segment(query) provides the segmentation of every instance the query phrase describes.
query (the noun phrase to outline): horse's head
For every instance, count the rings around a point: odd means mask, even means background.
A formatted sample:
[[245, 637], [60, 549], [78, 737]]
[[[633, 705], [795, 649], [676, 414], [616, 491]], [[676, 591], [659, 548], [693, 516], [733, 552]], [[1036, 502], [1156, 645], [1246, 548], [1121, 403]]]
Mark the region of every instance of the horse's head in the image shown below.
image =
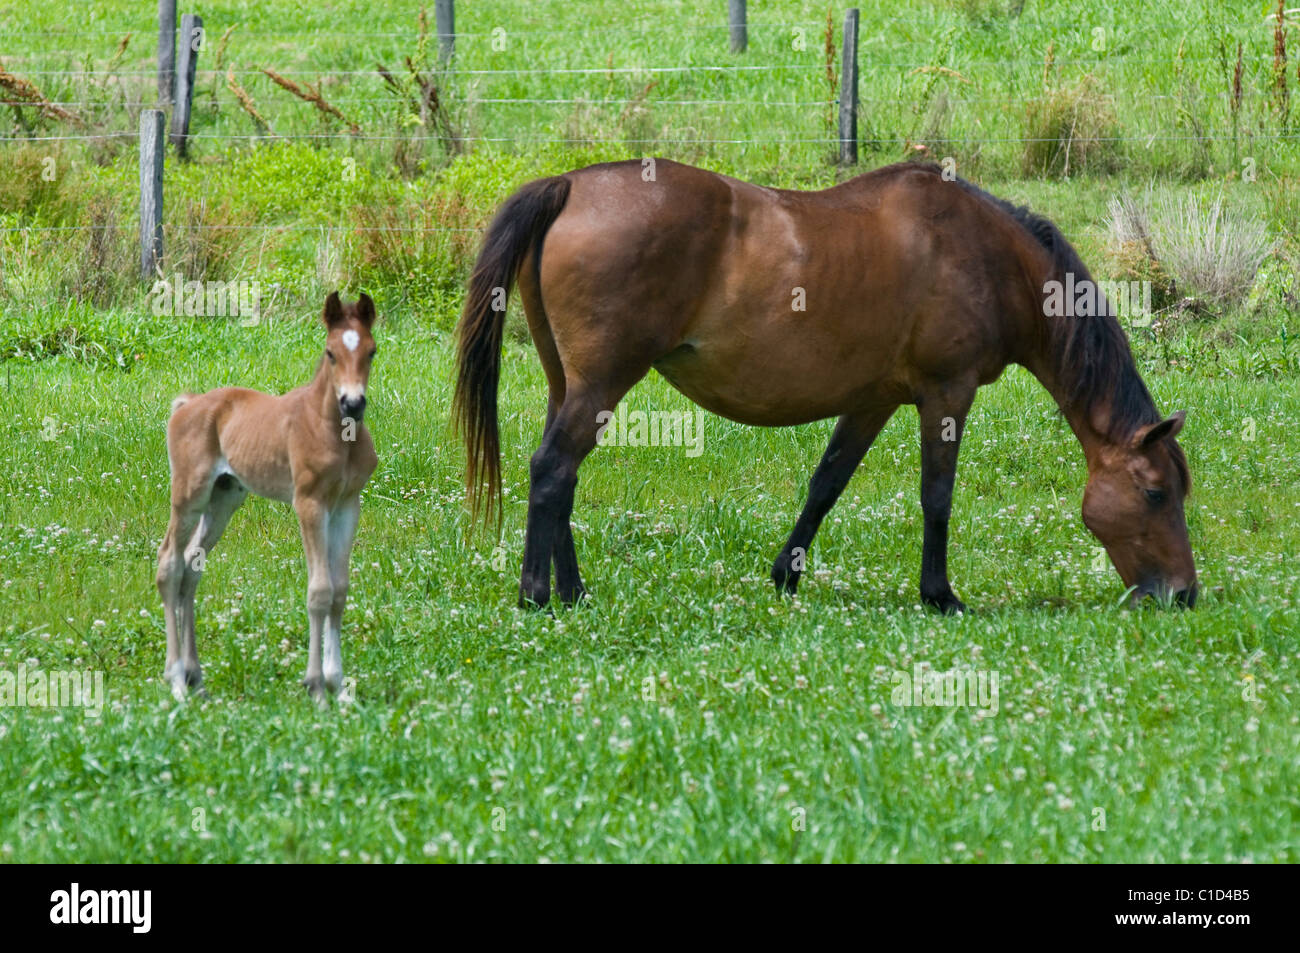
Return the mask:
[[377, 349], [370, 330], [376, 315], [371, 297], [362, 293], [357, 302], [344, 305], [335, 291], [326, 299], [322, 319], [327, 328], [326, 355], [329, 373], [342, 417], [358, 420], [362, 418], [366, 403], [366, 389], [373, 359]]
[[1196, 574], [1183, 505], [1191, 484], [1184, 455], [1174, 439], [1184, 424], [1185, 412], [1179, 410], [1161, 422], [1140, 427], [1127, 444], [1107, 444], [1091, 459], [1089, 478], [1083, 501], [1083, 522], [1102, 543], [1127, 587], [1135, 587], [1134, 602], [1149, 596], [1170, 598], [1191, 607], [1197, 595]]

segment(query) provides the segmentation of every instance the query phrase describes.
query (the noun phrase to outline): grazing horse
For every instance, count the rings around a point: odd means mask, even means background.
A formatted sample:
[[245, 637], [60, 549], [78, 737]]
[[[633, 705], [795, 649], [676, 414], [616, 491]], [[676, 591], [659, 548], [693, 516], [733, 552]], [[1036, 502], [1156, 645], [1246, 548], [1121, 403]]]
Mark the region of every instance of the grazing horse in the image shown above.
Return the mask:
[[[920, 592], [923, 602], [948, 613], [963, 610], [947, 579], [947, 537], [961, 431], [977, 388], [995, 380], [1010, 362], [1026, 367], [1055, 399], [1082, 447], [1088, 468], [1082, 520], [1104, 546], [1134, 600], [1150, 595], [1194, 603], [1197, 580], [1183, 508], [1191, 477], [1176, 438], [1185, 414], [1161, 417], [1135, 366], [1125, 334], [1074, 250], [1050, 221], [943, 174], [937, 166], [906, 163], [885, 167], [817, 193], [770, 189], [674, 162], [650, 159], [591, 166], [526, 184], [505, 202], [486, 233], [459, 326], [459, 371], [453, 412], [468, 449], [467, 491], [474, 514], [501, 506], [497, 391], [505, 297], [516, 283], [550, 391], [542, 445], [533, 456], [519, 603], [540, 606], [548, 603], [552, 561], [558, 597], [567, 604], [583, 596], [570, 523], [578, 466], [596, 444], [601, 419], [652, 367], [685, 396], [713, 413], [750, 425], [786, 426], [839, 417], [799, 518], [771, 571], [777, 589], [794, 593], [814, 534], [879, 432], [901, 403], [918, 407], [921, 431], [921, 499], [924, 521]], [[1094, 290], [1061, 306], [1061, 288]]]
[[362, 422], [367, 384], [376, 347], [370, 331], [376, 315], [372, 300], [363, 293], [356, 304], [343, 305], [335, 292], [326, 299], [322, 318], [327, 328], [326, 347], [311, 383], [279, 396], [233, 387], [176, 397], [166, 431], [171, 473], [171, 518], [158, 555], [157, 584], [164, 604], [167, 642], [165, 677], [178, 699], [202, 683], [195, 636], [194, 597], [204, 565], [231, 518], [249, 493], [293, 504], [299, 520], [308, 569], [309, 660], [304, 684], [318, 700], [342, 686], [341, 621], [349, 585], [349, 560], [360, 511], [360, 492], [378, 463], [370, 433]]

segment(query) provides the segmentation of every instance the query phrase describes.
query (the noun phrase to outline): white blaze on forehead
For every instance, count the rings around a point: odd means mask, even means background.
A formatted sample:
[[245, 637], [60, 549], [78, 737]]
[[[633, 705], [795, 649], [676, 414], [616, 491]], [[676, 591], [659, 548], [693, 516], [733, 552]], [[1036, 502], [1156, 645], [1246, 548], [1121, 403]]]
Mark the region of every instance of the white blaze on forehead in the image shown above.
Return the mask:
[[354, 330], [349, 329], [343, 332], [342, 337], [342, 341], [345, 347], [350, 351], [355, 351], [360, 344], [359, 334]]

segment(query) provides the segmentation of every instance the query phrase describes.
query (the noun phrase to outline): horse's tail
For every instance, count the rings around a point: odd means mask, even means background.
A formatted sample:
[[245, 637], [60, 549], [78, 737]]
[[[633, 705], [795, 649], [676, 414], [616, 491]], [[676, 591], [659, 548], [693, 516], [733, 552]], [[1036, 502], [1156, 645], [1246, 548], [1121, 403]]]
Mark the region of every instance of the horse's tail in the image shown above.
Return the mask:
[[[519, 270], [529, 253], [536, 250], [535, 261], [540, 261], [540, 246], [546, 233], [565, 206], [571, 188], [568, 178], [556, 177], [531, 181], [512, 195], [500, 209], [489, 228], [469, 283], [469, 291], [458, 327], [458, 374], [452, 413], [467, 451], [466, 489], [473, 519], [477, 520], [481, 510], [489, 522], [495, 507], [499, 523], [501, 494], [499, 434], [497, 415], [497, 392], [506, 301]], [[485, 482], [487, 499], [484, 506], [483, 493]]]

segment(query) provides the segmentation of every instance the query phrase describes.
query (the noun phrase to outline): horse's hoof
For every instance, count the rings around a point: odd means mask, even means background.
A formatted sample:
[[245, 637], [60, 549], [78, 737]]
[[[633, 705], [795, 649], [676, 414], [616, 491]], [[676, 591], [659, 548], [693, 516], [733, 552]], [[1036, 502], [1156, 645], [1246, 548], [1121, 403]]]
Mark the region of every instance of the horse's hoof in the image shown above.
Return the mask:
[[588, 591], [580, 583], [573, 591], [568, 593], [562, 592], [558, 593], [558, 598], [561, 603], [567, 607], [571, 607], [575, 606], [589, 597]]
[[521, 590], [518, 602], [519, 609], [534, 610], [542, 610], [548, 607], [549, 599], [549, 591], [531, 592]]
[[165, 668], [163, 679], [168, 683], [174, 698], [180, 702], [186, 701], [191, 695], [206, 699], [207, 694], [203, 687], [201, 669], [186, 670], [179, 662]]
[[964, 603], [960, 600], [950, 591], [934, 595], [922, 595], [923, 603], [946, 615], [954, 615], [968, 611]]
[[770, 577], [778, 593], [792, 596], [796, 594], [801, 575], [801, 573], [790, 568], [789, 562], [784, 556], [779, 558], [773, 567]]
[[323, 676], [306, 677], [301, 684], [307, 691], [310, 698], [315, 701], [318, 705], [323, 706], [328, 702], [330, 695], [326, 688]]

